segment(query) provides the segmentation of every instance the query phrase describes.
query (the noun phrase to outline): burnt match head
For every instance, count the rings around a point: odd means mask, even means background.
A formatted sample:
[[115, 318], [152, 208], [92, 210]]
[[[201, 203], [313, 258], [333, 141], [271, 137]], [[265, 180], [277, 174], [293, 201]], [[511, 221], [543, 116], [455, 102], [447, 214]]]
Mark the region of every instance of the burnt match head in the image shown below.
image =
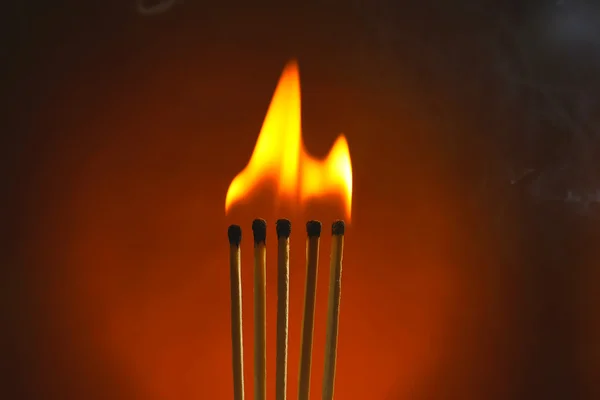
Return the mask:
[[254, 240], [255, 244], [264, 243], [266, 242], [266, 237], [267, 225], [265, 220], [263, 219], [255, 219], [252, 224], [252, 228], [254, 237]]
[[276, 221], [276, 230], [278, 238], [289, 238], [291, 233], [291, 222], [287, 219], [280, 219]]
[[322, 225], [320, 221], [312, 220], [307, 222], [306, 227], [308, 237], [320, 237], [321, 232], [322, 228]]
[[234, 245], [239, 247], [240, 243], [241, 243], [242, 233], [241, 227], [238, 225], [230, 225], [228, 229], [228, 236], [230, 245]]
[[336, 220], [332, 225], [332, 235], [344, 235], [345, 231], [345, 222], [342, 220]]

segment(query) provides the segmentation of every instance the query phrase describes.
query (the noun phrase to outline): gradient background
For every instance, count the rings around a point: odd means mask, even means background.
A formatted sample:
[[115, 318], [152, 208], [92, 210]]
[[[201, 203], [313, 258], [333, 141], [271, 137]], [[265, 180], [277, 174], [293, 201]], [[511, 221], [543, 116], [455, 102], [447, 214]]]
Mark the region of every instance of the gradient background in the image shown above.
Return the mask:
[[[213, 7], [189, 0], [163, 15], [148, 19], [135, 14], [133, 6], [119, 2], [90, 5], [60, 3], [12, 5], [7, 12], [5, 57], [8, 124], [2, 136], [5, 216], [2, 343], [3, 387], [0, 397], [11, 399], [126, 399], [163, 400], [232, 398], [227, 225], [239, 222], [244, 230], [243, 261], [247, 396], [252, 399], [252, 270], [251, 219], [262, 216], [270, 222], [268, 265], [268, 335], [274, 340], [275, 304], [274, 220], [286, 216], [293, 220], [289, 382], [290, 397], [295, 399], [304, 275], [304, 222], [311, 217], [323, 220], [325, 232], [343, 210], [334, 200], [314, 203], [303, 210], [274, 210], [268, 190], [225, 217], [223, 210], [227, 185], [248, 161], [281, 70], [292, 56], [299, 60], [302, 87], [304, 140], [311, 155], [324, 156], [339, 133], [347, 134], [354, 170], [353, 219], [346, 236], [336, 399], [575, 399], [600, 397], [600, 318], [598, 312], [597, 228], [553, 208], [534, 206], [499, 178], [478, 192], [478, 166], [510, 153], [512, 135], [491, 138], [491, 129], [510, 127], [510, 122], [487, 113], [490, 86], [501, 85], [481, 72], [478, 36], [488, 23], [452, 5], [442, 6], [428, 1], [395, 6], [380, 2], [360, 6], [347, 2], [252, 2], [251, 6], [235, 0]], [[311, 398], [320, 398], [330, 235], [322, 238]], [[398, 20], [393, 52], [382, 49], [377, 13], [394, 13]], [[274, 393], [274, 344], [269, 345], [269, 386]], [[517, 19], [527, 17], [528, 9], [507, 6]]]

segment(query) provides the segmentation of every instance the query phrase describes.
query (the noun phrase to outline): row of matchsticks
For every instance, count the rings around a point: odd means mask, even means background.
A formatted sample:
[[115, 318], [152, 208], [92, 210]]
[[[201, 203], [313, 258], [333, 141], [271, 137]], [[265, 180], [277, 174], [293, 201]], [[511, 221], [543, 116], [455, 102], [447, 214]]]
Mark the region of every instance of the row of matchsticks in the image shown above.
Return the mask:
[[[255, 219], [252, 225], [254, 240], [254, 400], [266, 400], [266, 245], [267, 223], [261, 219]], [[287, 384], [289, 286], [289, 262], [291, 223], [286, 219], [279, 219], [276, 224], [278, 248], [276, 359], [276, 400], [286, 400]], [[332, 223], [332, 237], [325, 354], [324, 371], [322, 386], [322, 400], [332, 400], [334, 395], [334, 384], [337, 350], [342, 263], [345, 224], [342, 220]], [[310, 391], [310, 378], [318, 264], [320, 236], [322, 227], [320, 221], [309, 221], [306, 225], [307, 234], [305, 299], [302, 326], [299, 377], [298, 400], [308, 400]], [[231, 302], [231, 318], [234, 400], [244, 400], [244, 380], [242, 322], [242, 299], [240, 247], [242, 231], [239, 225], [230, 225], [228, 232], [230, 247]]]

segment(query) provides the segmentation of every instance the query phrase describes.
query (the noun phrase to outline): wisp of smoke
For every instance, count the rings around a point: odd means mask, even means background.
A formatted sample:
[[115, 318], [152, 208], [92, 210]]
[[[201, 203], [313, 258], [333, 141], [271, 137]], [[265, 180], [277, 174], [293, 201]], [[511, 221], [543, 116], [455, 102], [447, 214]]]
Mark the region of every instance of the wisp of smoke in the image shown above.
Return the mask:
[[164, 0], [152, 5], [147, 5], [145, 0], [136, 0], [136, 9], [139, 14], [146, 16], [155, 15], [163, 13], [171, 9], [175, 4], [178, 0]]

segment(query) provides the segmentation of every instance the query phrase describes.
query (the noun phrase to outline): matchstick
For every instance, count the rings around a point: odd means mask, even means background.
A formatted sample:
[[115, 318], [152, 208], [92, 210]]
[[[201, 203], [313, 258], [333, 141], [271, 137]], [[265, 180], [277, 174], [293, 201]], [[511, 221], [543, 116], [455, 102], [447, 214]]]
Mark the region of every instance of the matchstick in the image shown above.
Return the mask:
[[330, 259], [330, 270], [327, 321], [324, 372], [322, 384], [322, 400], [333, 400], [334, 396], [334, 389], [336, 365], [338, 336], [339, 316], [339, 312], [341, 293], [341, 281], [345, 223], [341, 220], [333, 223], [332, 228], [332, 239]]
[[287, 388], [287, 370], [288, 348], [288, 324], [289, 302], [289, 266], [290, 244], [291, 224], [289, 220], [285, 219], [279, 219], [276, 223], [276, 231], [278, 239], [278, 273], [277, 277], [278, 281], [277, 304], [276, 373], [276, 400], [285, 400]]
[[306, 280], [304, 310], [302, 325], [299, 377], [299, 389], [298, 400], [308, 400], [310, 391], [310, 379], [314, 322], [314, 317], [316, 294], [318, 263], [321, 223], [318, 221], [310, 221], [306, 224], [307, 234], [306, 267]]
[[254, 236], [254, 395], [254, 400], [266, 400], [266, 294], [266, 221], [261, 219], [255, 219], [252, 224], [252, 228]]
[[243, 354], [242, 315], [242, 298], [241, 275], [241, 257], [240, 246], [242, 234], [240, 226], [236, 225], [231, 225], [228, 230], [228, 235], [230, 246], [230, 271], [231, 293], [231, 328], [232, 350], [233, 380], [233, 384], [234, 400], [244, 400]]
[[287, 375], [288, 321], [290, 290], [290, 234], [292, 230], [292, 225], [288, 219], [281, 219], [276, 222], [277, 239], [278, 243], [277, 252], [277, 351], [275, 377], [275, 400], [285, 400], [287, 391]]

